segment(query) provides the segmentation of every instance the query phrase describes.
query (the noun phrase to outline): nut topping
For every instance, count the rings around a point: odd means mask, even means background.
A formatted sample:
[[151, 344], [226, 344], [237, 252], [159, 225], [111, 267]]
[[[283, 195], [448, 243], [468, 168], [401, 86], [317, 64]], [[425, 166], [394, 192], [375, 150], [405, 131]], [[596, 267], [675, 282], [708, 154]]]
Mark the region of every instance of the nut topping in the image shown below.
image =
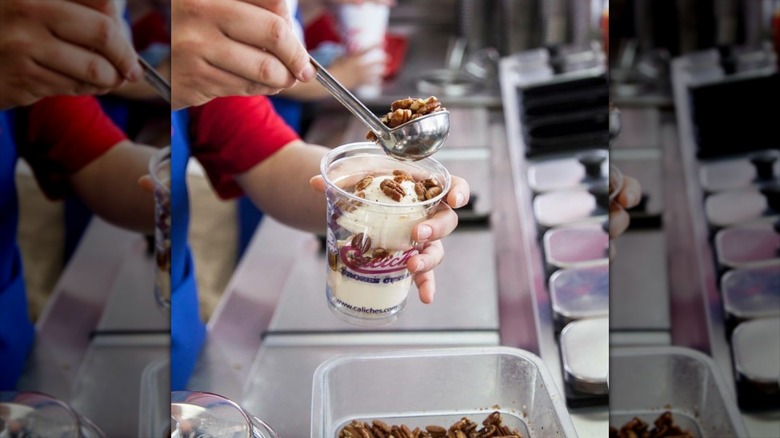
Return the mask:
[[427, 189], [425, 193], [425, 200], [429, 200], [434, 198], [442, 193], [442, 188], [440, 187], [430, 187], [432, 188]]
[[353, 238], [351, 242], [352, 247], [359, 250], [362, 254], [366, 254], [370, 250], [371, 244], [371, 238], [364, 233], [357, 233]]
[[382, 248], [375, 248], [373, 252], [373, 259], [383, 259], [389, 256], [389, 252], [386, 249]]
[[379, 420], [373, 420], [371, 424], [355, 420], [348, 425], [343, 427], [339, 432], [338, 438], [363, 438], [367, 436], [377, 438], [498, 438], [523, 438], [517, 430], [513, 430], [502, 424], [501, 414], [496, 411], [483, 422], [484, 427], [478, 430], [479, 424], [465, 417], [453, 424], [448, 429], [437, 425], [429, 425], [422, 429], [418, 428], [412, 429], [406, 425], [389, 425]]
[[393, 180], [385, 180], [381, 182], [380, 187], [384, 194], [398, 202], [406, 195], [405, 191], [401, 184]]
[[355, 187], [354, 191], [357, 192], [365, 189], [370, 185], [374, 178], [373, 176], [366, 176], [358, 182], [355, 186]]
[[[399, 127], [402, 124], [425, 115], [445, 110], [440, 101], [435, 96], [431, 96], [425, 99], [415, 98], [410, 97], [392, 102], [391, 107], [391, 111], [380, 118], [383, 124], [391, 128]], [[366, 139], [373, 141], [379, 140], [374, 132], [370, 131], [366, 134]]]
[[393, 173], [394, 177], [394, 181], [401, 183], [404, 181], [414, 181], [413, 177], [407, 172], [402, 170], [394, 170]]

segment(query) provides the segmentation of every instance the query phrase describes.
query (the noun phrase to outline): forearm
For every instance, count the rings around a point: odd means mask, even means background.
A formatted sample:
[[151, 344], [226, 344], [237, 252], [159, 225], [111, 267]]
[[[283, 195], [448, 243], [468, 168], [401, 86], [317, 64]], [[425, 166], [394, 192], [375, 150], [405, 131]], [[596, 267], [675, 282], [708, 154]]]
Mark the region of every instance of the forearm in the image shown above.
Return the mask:
[[107, 221], [123, 228], [150, 234], [154, 231], [154, 200], [152, 194], [142, 189], [138, 182], [140, 178], [148, 173], [148, 162], [157, 149], [147, 146], [134, 144], [127, 140], [118, 144], [72, 176], [71, 183], [77, 196], [96, 214]]
[[328, 149], [321, 146], [307, 144], [302, 141], [296, 141], [286, 146], [264, 161], [236, 178], [244, 191], [254, 204], [266, 214], [287, 225], [306, 231], [324, 234], [326, 204], [324, 195], [313, 190], [309, 184], [309, 180], [320, 173], [319, 166], [321, 159]]

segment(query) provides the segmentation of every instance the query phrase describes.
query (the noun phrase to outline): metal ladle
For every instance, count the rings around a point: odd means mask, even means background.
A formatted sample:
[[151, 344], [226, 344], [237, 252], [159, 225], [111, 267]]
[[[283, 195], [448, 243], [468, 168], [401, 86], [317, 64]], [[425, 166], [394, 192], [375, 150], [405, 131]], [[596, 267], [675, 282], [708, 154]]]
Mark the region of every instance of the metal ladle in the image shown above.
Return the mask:
[[383, 124], [370, 110], [315, 60], [311, 57], [311, 62], [315, 67], [317, 74], [317, 79], [335, 98], [360, 120], [377, 136], [379, 144], [383, 147], [386, 153], [398, 159], [416, 161], [430, 156], [440, 149], [448, 136], [450, 127], [449, 112], [445, 110], [433, 113], [411, 120], [392, 129]]

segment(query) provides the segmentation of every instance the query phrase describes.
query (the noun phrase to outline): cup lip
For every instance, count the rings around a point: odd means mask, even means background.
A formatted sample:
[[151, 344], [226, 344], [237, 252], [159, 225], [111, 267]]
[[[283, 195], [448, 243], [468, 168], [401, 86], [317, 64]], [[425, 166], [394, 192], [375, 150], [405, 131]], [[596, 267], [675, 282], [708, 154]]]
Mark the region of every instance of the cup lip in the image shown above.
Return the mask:
[[[344, 144], [334, 148], [324, 155], [320, 164], [320, 172], [328, 187], [333, 189], [338, 193], [351, 201], [355, 201], [365, 204], [375, 206], [396, 208], [399, 207], [414, 207], [418, 206], [425, 207], [435, 205], [447, 195], [451, 187], [451, 176], [448, 170], [439, 162], [433, 158], [427, 157], [416, 161], [426, 161], [431, 162], [436, 168], [440, 170], [445, 179], [442, 193], [431, 199], [421, 202], [410, 204], [397, 204], [374, 201], [360, 198], [348, 192], [337, 185], [328, 177], [326, 172], [328, 164], [332, 162], [334, 156], [346, 152], [354, 151], [362, 149], [382, 152], [381, 147], [374, 143], [370, 142], [356, 142]], [[402, 163], [414, 163], [402, 161], [388, 154], [382, 155]]]
[[157, 178], [156, 168], [167, 158], [169, 162], [171, 158], [171, 146], [166, 146], [156, 151], [153, 155], [148, 164], [148, 171], [150, 176], [155, 184], [155, 186], [161, 190], [165, 193], [170, 193], [170, 188]]

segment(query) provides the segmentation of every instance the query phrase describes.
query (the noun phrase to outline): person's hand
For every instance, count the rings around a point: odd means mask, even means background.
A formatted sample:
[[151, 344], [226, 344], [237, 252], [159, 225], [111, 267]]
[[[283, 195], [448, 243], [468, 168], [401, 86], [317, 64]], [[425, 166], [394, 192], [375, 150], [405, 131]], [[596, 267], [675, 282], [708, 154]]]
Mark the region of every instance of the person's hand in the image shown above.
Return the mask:
[[214, 1], [192, 0], [172, 0], [172, 26], [175, 30], [171, 39], [172, 61], [172, 105], [174, 109], [203, 104], [216, 97], [274, 94], [295, 84], [296, 80], [307, 81], [316, 76], [307, 51], [294, 34], [285, 0], [226, 0]]
[[342, 84], [348, 89], [352, 90], [362, 85], [375, 84], [381, 83], [388, 59], [387, 55], [383, 50], [380, 56], [376, 56], [377, 51], [381, 48], [372, 48], [359, 53], [351, 55], [347, 54], [337, 59], [328, 67], [328, 71]]
[[635, 179], [629, 176], [623, 175], [623, 187], [615, 199], [610, 206], [609, 219], [609, 238], [613, 239], [624, 233], [628, 227], [631, 219], [625, 210], [636, 206], [640, 201], [642, 196], [640, 183]]
[[122, 85], [125, 80], [136, 81], [143, 77], [143, 71], [131, 43], [124, 33], [112, 0], [1, 0], [0, 5], [0, 19], [3, 29], [0, 33], [0, 109], [29, 105], [45, 97], [61, 95], [103, 94]]
[[[419, 254], [409, 258], [407, 262], [407, 268], [413, 275], [414, 282], [417, 286], [421, 302], [428, 304], [432, 303], [436, 290], [433, 269], [440, 264], [444, 256], [443, 246], [440, 240], [451, 233], [458, 225], [458, 217], [454, 210], [467, 204], [470, 196], [469, 184], [462, 178], [452, 175], [450, 189], [444, 198], [444, 202], [440, 203], [433, 217], [415, 226], [412, 232], [412, 239], [422, 244], [422, 249]], [[324, 193], [327, 185], [321, 176], [316, 176], [311, 179], [310, 184], [316, 190]]]

